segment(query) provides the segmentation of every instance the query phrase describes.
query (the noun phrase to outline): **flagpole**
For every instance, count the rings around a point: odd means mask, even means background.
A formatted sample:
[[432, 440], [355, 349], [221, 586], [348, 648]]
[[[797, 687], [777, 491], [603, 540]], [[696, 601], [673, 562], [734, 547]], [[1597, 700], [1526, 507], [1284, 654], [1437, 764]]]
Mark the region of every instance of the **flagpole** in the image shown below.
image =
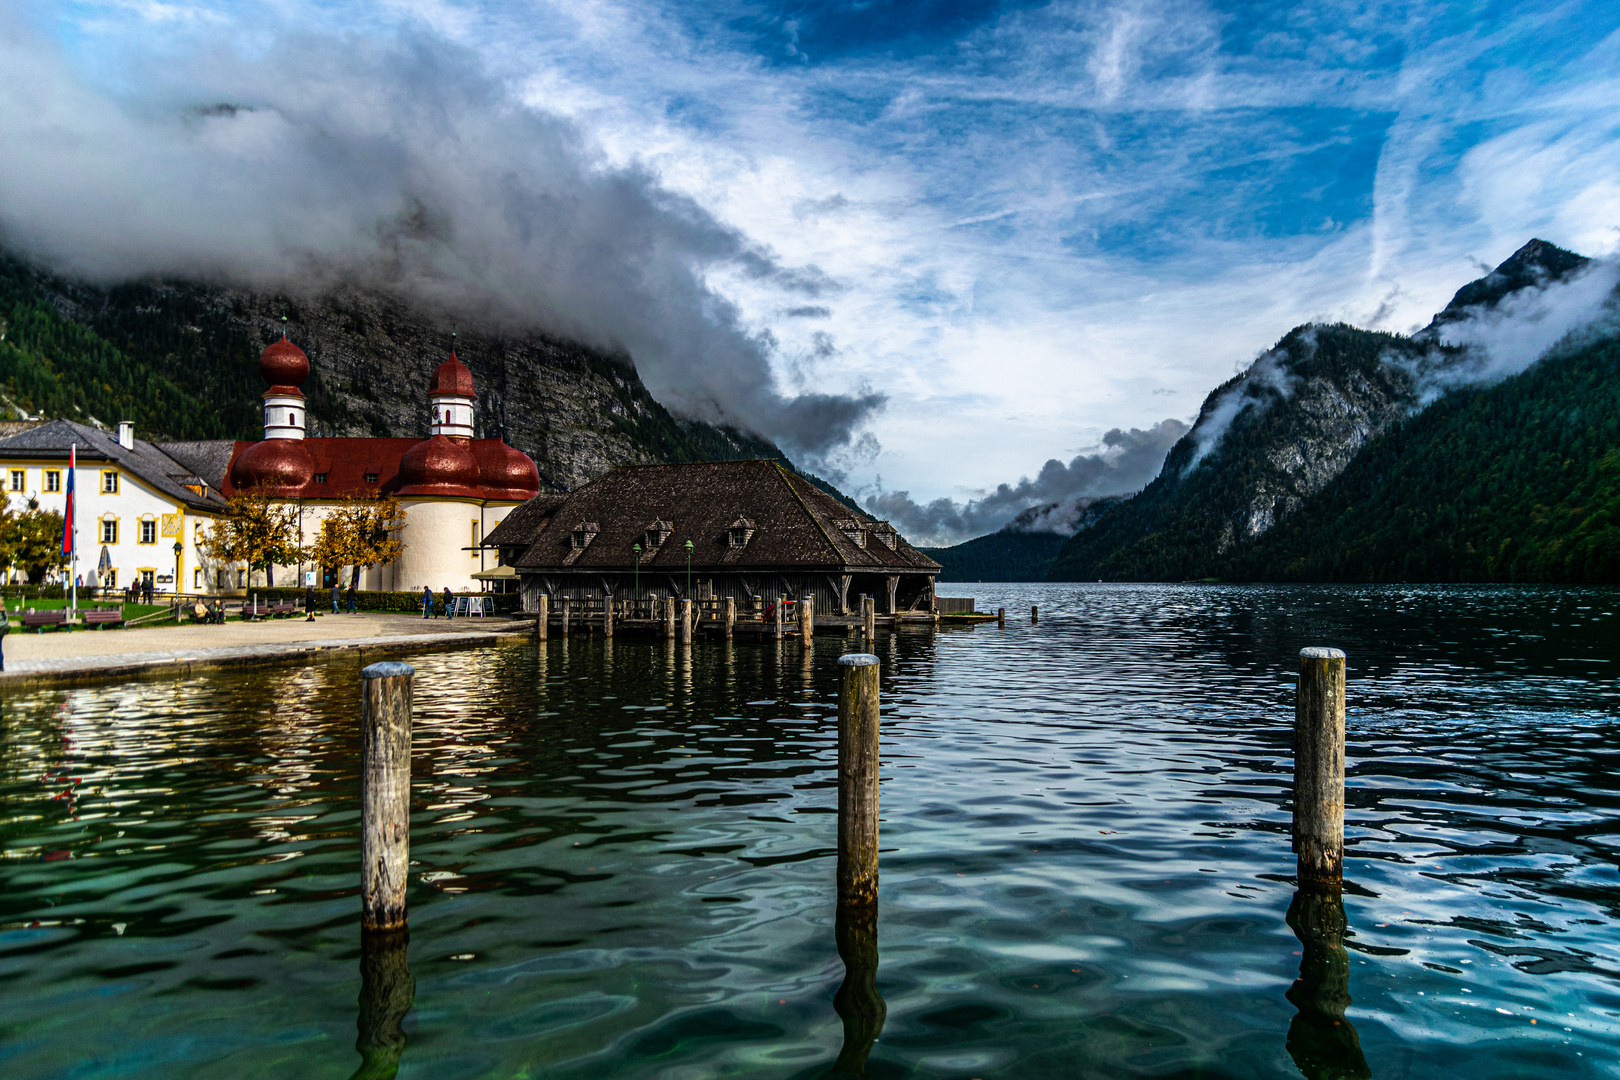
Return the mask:
[[67, 524], [70, 561], [69, 575], [70, 593], [70, 611], [76, 615], [77, 607], [76, 582], [76, 525], [76, 442], [70, 445], [70, 464], [68, 489]]

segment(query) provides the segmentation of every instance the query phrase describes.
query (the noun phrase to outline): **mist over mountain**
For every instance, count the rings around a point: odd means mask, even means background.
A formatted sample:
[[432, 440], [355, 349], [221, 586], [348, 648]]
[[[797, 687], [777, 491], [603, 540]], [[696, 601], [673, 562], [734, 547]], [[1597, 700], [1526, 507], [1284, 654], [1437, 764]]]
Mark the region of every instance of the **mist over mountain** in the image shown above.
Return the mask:
[[[1434, 553], [1405, 562], [1388, 554], [1364, 562], [1343, 553], [1355, 535], [1378, 534], [1390, 515], [1428, 522], [1407, 528], [1427, 544], [1471, 552], [1491, 536], [1537, 534], [1556, 547], [1563, 539], [1536, 523], [1537, 507], [1562, 506], [1600, 533], [1612, 502], [1600, 476], [1590, 476], [1585, 463], [1612, 461], [1620, 412], [1613, 407], [1612, 341], [1616, 325], [1615, 290], [1620, 268], [1534, 239], [1484, 277], [1463, 287], [1430, 325], [1411, 338], [1339, 325], [1297, 327], [1244, 372], [1209, 394], [1191, 431], [1173, 447], [1155, 481], [1070, 540], [1050, 568], [1053, 580], [1154, 580], [1331, 576], [1340, 580], [1381, 580], [1410, 573], [1415, 580], [1522, 580], [1587, 580], [1609, 539], [1585, 537], [1585, 555], [1570, 563], [1547, 551], [1527, 560], [1470, 558], [1449, 562]], [[1577, 467], [1550, 472], [1528, 464], [1570, 445], [1581, 447]], [[1475, 478], [1484, 472], [1496, 476], [1497, 488], [1483, 511]], [[1274, 530], [1299, 515], [1299, 522], [1332, 520], [1336, 528]], [[1454, 510], [1455, 535], [1433, 523], [1444, 507]], [[1355, 507], [1332, 509], [1350, 489], [1360, 493]], [[1306, 533], [1321, 548], [1312, 555], [1298, 548]], [[1552, 446], [1542, 422], [1560, 416]], [[1590, 400], [1584, 407], [1569, 388], [1586, 385]], [[1571, 483], [1597, 501], [1586, 510]], [[1285, 563], [1279, 536], [1294, 537]], [[1523, 468], [1498, 470], [1498, 462], [1524, 462]], [[1400, 447], [1423, 447], [1417, 457]]]

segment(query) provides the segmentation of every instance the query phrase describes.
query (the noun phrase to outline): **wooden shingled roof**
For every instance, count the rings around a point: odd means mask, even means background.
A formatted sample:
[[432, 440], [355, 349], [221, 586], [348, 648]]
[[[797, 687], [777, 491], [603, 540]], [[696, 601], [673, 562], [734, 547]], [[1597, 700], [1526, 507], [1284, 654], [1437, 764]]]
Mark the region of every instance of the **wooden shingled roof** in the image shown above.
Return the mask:
[[[886, 524], [857, 513], [772, 460], [619, 467], [585, 485], [556, 503], [538, 507], [519, 518], [530, 504], [518, 507], [485, 541], [485, 546], [529, 546], [514, 564], [521, 570], [626, 571], [636, 564], [633, 544], [642, 543], [641, 570], [685, 570], [687, 541], [693, 542], [692, 570], [717, 571], [792, 569], [877, 573], [938, 573], [940, 565], [915, 549]], [[746, 531], [748, 541], [739, 549], [730, 542], [733, 527]], [[667, 531], [663, 543], [648, 549], [647, 533]], [[592, 536], [585, 548], [575, 547], [574, 532]]]

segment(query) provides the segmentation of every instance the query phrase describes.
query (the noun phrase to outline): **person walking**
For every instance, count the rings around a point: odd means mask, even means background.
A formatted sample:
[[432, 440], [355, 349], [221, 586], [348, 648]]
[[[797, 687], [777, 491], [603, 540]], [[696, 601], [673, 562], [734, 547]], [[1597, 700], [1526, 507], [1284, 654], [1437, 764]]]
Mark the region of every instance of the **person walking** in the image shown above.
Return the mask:
[[445, 587], [443, 594], [445, 608], [447, 620], [453, 618], [454, 610], [454, 598], [450, 587]]
[[316, 597], [314, 588], [312, 584], [307, 584], [305, 597], [306, 621], [315, 621]]
[[334, 579], [330, 592], [330, 599], [332, 611], [335, 614], [340, 613], [341, 593], [340, 587]]
[[347, 602], [348, 612], [351, 614], [357, 613], [357, 603], [356, 590], [352, 583], [347, 591]]
[[422, 602], [423, 620], [429, 619], [433, 612], [434, 601], [431, 590], [428, 586], [424, 585], [423, 590]]

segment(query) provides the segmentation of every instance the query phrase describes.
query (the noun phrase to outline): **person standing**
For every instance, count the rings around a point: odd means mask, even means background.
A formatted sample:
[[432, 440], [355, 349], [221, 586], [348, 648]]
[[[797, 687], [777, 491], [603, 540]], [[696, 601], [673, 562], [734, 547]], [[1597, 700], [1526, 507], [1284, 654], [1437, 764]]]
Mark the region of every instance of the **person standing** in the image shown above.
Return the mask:
[[434, 602], [431, 590], [428, 586], [424, 585], [423, 590], [422, 603], [423, 619], [426, 620], [432, 615]]
[[351, 614], [357, 613], [357, 603], [356, 590], [352, 582], [347, 591], [347, 602], [348, 612]]
[[454, 598], [451, 589], [446, 586], [443, 592], [443, 596], [447, 620], [453, 618], [454, 608]]
[[332, 611], [335, 614], [340, 613], [341, 593], [340, 587], [334, 579], [330, 592], [330, 599]]
[[306, 614], [306, 621], [315, 621], [316, 597], [313, 584], [306, 584], [305, 604]]

